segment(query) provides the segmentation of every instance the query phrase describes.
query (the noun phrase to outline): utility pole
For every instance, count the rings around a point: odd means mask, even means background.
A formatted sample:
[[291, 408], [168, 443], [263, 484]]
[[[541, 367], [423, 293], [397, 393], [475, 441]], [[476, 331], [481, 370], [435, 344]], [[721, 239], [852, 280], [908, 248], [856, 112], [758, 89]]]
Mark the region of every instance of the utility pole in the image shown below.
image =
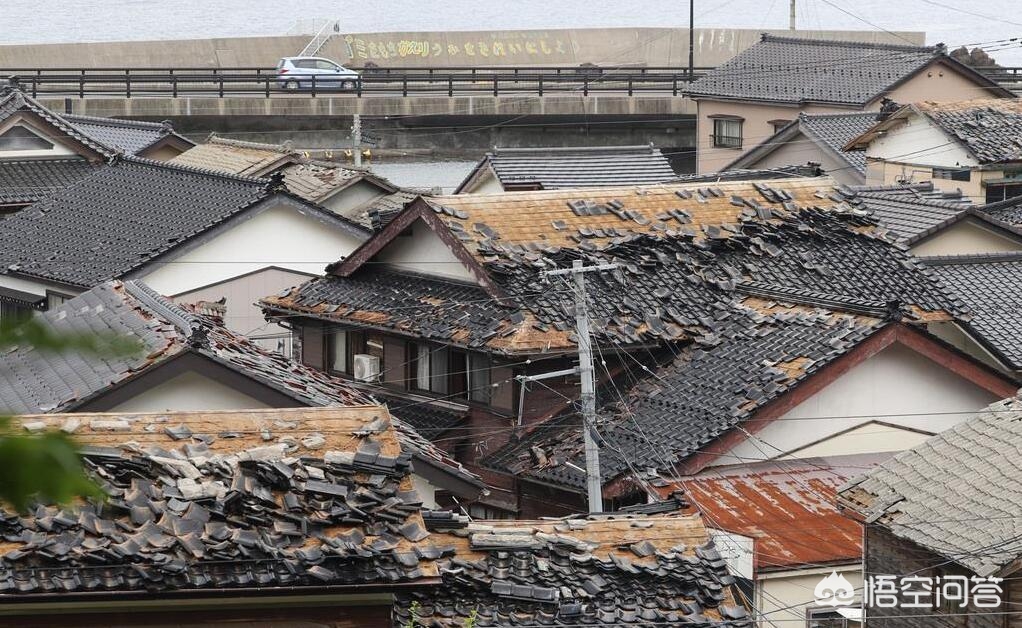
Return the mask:
[[360, 168], [362, 165], [362, 128], [360, 115], [356, 113], [353, 117], [353, 123], [351, 133], [353, 146], [352, 147], [353, 163], [356, 168]]
[[690, 0], [689, 23], [689, 56], [688, 60], [689, 72], [689, 80], [694, 82], [694, 0]]
[[617, 269], [617, 264], [602, 264], [591, 266], [583, 266], [582, 260], [574, 260], [571, 269], [564, 269], [542, 272], [542, 276], [573, 274], [576, 289], [575, 304], [576, 332], [579, 358], [578, 372], [581, 383], [581, 396], [580, 401], [582, 413], [587, 482], [587, 494], [590, 514], [603, 512], [602, 485], [599, 460], [599, 450], [594, 437], [596, 414], [595, 370], [593, 364], [592, 345], [586, 300], [585, 283], [585, 272]]
[[794, 31], [796, 30], [796, 0], [790, 0], [789, 23], [789, 30]]

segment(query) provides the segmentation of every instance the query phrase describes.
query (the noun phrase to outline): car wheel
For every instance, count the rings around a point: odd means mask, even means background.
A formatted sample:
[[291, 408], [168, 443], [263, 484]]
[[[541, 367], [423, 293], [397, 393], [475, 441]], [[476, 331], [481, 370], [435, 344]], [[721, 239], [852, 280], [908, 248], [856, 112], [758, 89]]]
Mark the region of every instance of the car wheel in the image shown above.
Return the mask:
[[299, 83], [295, 80], [287, 80], [284, 85], [285, 89], [292, 91], [296, 91], [299, 87]]
[[345, 90], [353, 90], [355, 87], [355, 83], [352, 81], [344, 81], [342, 84], [342, 88]]

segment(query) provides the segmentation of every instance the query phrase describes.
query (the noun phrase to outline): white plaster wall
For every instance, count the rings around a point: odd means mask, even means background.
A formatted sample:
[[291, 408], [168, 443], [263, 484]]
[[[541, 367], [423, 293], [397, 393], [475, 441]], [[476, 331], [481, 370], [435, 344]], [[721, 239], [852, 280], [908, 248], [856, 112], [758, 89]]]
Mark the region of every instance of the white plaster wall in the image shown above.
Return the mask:
[[1002, 235], [973, 220], [967, 220], [958, 223], [911, 248], [912, 253], [919, 256], [960, 255], [967, 254], [1012, 252], [1022, 250], [1022, 242]]
[[750, 169], [767, 169], [790, 165], [804, 165], [810, 162], [818, 163], [837, 183], [847, 185], [862, 185], [864, 181], [864, 176], [844, 162], [836, 158], [809, 139], [803, 133], [799, 133], [763, 157], [745, 166]]
[[[925, 118], [913, 113], [901, 124], [874, 139], [866, 148], [866, 156], [883, 160], [916, 164], [925, 170], [934, 166], [951, 168], [979, 166], [978, 162], [964, 149]], [[930, 172], [926, 177], [920, 180], [930, 180]], [[962, 182], [952, 182], [958, 184]]]
[[256, 216], [239, 224], [200, 246], [165, 264], [154, 264], [141, 278], [153, 289], [163, 294], [180, 294], [213, 283], [272, 266], [318, 275], [323, 274], [325, 266], [349, 255], [361, 242], [354, 237], [285, 205], [268, 209]]
[[[894, 344], [850, 370], [831, 384], [728, 452], [721, 460], [722, 464], [768, 459], [789, 453], [868, 422], [877, 421], [933, 433], [939, 433], [973, 416], [976, 411], [997, 400], [993, 395], [904, 346]], [[899, 438], [878, 443], [879, 451], [899, 451], [912, 446], [916, 442], [911, 438]], [[860, 451], [834, 451], [833, 454], [864, 453]]]
[[463, 194], [498, 194], [504, 192], [503, 186], [493, 172], [491, 168], [487, 167], [480, 173], [478, 180], [473, 185], [461, 193]]
[[0, 287], [8, 288], [42, 296], [45, 296], [46, 290], [46, 285], [42, 283], [22, 278], [5, 275], [0, 275]]
[[409, 227], [411, 235], [398, 236], [376, 255], [375, 260], [402, 269], [445, 278], [477, 283], [476, 279], [438, 236], [421, 220], [417, 220]]
[[[814, 589], [821, 580], [835, 570], [847, 580], [859, 593], [863, 584], [860, 564], [834, 568], [814, 569], [784, 572], [758, 578], [756, 582], [756, 607], [769, 621], [761, 620], [760, 626], [786, 626], [799, 627], [806, 626], [806, 618], [807, 608], [816, 607]], [[857, 603], [861, 596], [856, 594]]]
[[246, 409], [269, 408], [266, 404], [240, 392], [194, 372], [186, 372], [162, 383], [109, 410], [113, 412], [157, 412]]
[[916, 446], [928, 439], [931, 435], [875, 422], [867, 423], [847, 432], [798, 450], [789, 455], [784, 456], [780, 459], [798, 459], [893, 451], [898, 451]]

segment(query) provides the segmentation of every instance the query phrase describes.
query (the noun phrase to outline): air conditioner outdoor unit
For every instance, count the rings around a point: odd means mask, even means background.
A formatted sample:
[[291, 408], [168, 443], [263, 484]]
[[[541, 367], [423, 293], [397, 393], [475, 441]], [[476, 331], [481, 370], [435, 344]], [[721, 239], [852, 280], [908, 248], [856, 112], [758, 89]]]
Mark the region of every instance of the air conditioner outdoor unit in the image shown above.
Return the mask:
[[378, 380], [380, 373], [380, 365], [378, 357], [366, 354], [355, 354], [353, 357], [353, 373], [355, 380], [363, 382], [374, 382]]

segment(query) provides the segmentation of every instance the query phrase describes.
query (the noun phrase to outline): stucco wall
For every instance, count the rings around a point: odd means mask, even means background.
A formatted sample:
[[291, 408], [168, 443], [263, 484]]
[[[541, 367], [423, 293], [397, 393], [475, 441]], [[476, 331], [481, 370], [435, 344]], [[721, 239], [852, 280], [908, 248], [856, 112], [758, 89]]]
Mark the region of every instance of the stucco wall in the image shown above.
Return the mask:
[[259, 299], [276, 294], [287, 288], [301, 284], [308, 280], [310, 276], [292, 271], [276, 268], [268, 268], [257, 272], [196, 290], [174, 295], [174, 300], [183, 303], [194, 303], [198, 301], [216, 301], [225, 297], [227, 312], [223, 321], [228, 328], [256, 340], [259, 345], [274, 351], [282, 338], [286, 347], [290, 343], [286, 341], [290, 334], [289, 330], [275, 324], [267, 323], [260, 308], [254, 305]]
[[181, 294], [217, 282], [274, 266], [312, 275], [322, 274], [325, 266], [346, 256], [360, 244], [354, 237], [287, 206], [280, 206], [265, 210], [258, 215], [236, 225], [207, 242], [164, 264], [155, 264], [140, 277], [158, 293], [171, 295]]
[[964, 220], [911, 248], [914, 255], [923, 256], [956, 255], [987, 253], [1012, 252], [1022, 250], [1022, 243], [1017, 239], [1010, 238], [994, 231], [981, 223], [973, 220]]
[[[739, 460], [755, 460], [773, 458], [802, 448], [868, 422], [880, 421], [897, 426], [934, 433], [939, 433], [966, 419], [996, 399], [992, 394], [902, 345], [894, 344], [853, 368], [831, 384], [758, 432], [755, 437], [738, 445], [721, 459], [723, 464]], [[875, 451], [901, 451], [915, 443], [913, 438], [877, 439]], [[863, 453], [862, 446], [855, 451], [835, 451], [831, 453]]]
[[461, 261], [457, 259], [447, 246], [427, 225], [418, 220], [409, 228], [411, 235], [400, 235], [376, 255], [375, 261], [413, 272], [435, 275], [440, 277], [476, 283], [476, 279], [469, 272]]
[[790, 139], [763, 157], [744, 166], [750, 169], [766, 169], [792, 165], [804, 165], [810, 162], [818, 163], [837, 183], [845, 185], [863, 185], [865, 177], [845, 162], [837, 158], [800, 132]]
[[[860, 564], [832, 568], [822, 568], [784, 572], [758, 578], [756, 582], [756, 607], [761, 617], [767, 617], [771, 621], [761, 621], [760, 626], [805, 626], [807, 609], [815, 606], [814, 589], [821, 579], [836, 571], [846, 579], [859, 593], [863, 582]], [[861, 596], [857, 594], [855, 599], [859, 600]]]
[[268, 408], [266, 404], [236, 390], [218, 383], [207, 377], [193, 372], [187, 372], [172, 378], [109, 410], [111, 412], [156, 412]]
[[363, 181], [359, 181], [336, 193], [319, 204], [342, 216], [353, 218], [362, 207], [386, 194], [386, 191], [370, 183]]
[[[699, 99], [698, 106], [696, 137], [697, 157], [697, 172], [704, 173], [719, 171], [746, 152], [758, 145], [773, 135], [775, 131], [769, 121], [778, 119], [789, 120], [795, 119], [800, 111], [810, 113], [834, 113], [847, 112], [851, 110], [832, 107], [808, 106], [800, 108], [796, 106], [768, 105], [737, 101], [718, 101], [706, 99]], [[742, 130], [743, 136], [742, 148], [713, 148], [713, 122], [711, 116], [737, 116], [744, 119]]]

